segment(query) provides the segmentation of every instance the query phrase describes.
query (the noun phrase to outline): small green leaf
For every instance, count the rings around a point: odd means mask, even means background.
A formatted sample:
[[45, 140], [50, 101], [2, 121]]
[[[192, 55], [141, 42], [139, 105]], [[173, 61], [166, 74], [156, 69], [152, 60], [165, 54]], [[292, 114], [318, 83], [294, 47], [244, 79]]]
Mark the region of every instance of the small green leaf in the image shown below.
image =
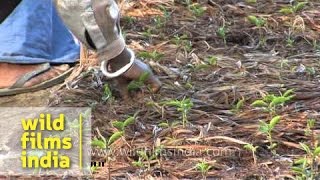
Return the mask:
[[268, 105], [265, 101], [261, 100], [258, 100], [254, 101], [251, 105], [251, 106], [256, 107], [268, 107]]
[[274, 98], [275, 100], [276, 96], [272, 94], [267, 94], [269, 95], [264, 96], [263, 100], [268, 103], [273, 101]]
[[307, 122], [307, 127], [310, 129], [314, 128], [316, 120], [314, 119], [308, 119]]
[[169, 124], [164, 122], [162, 123], [161, 123], [157, 126], [164, 128], [168, 128], [169, 126]]
[[246, 0], [246, 3], [253, 4], [257, 3], [257, 0]]
[[304, 174], [303, 170], [304, 171], [302, 168], [298, 167], [293, 167], [291, 168], [295, 173], [300, 174]]
[[270, 129], [268, 124], [266, 122], [262, 121], [260, 121], [259, 131], [263, 133], [268, 133]]
[[299, 158], [301, 159], [297, 159], [295, 162], [294, 160], [294, 164], [298, 165], [303, 164], [307, 161], [306, 158]]
[[272, 107], [276, 107], [276, 106], [284, 104], [288, 99], [288, 97], [284, 97], [280, 96], [281, 97], [277, 97], [273, 99], [269, 106]]
[[131, 117], [127, 118], [124, 122], [123, 127], [124, 125], [124, 128], [130, 125], [135, 123], [135, 118], [134, 117]]
[[139, 167], [140, 168], [144, 167], [144, 164], [139, 160], [140, 161], [136, 161], [132, 162], [133, 166]]
[[296, 12], [302, 10], [306, 5], [307, 4], [309, 3], [307, 2], [299, 2], [298, 4], [293, 7], [294, 12]]
[[127, 91], [133, 91], [141, 88], [144, 84], [145, 83], [138, 81], [135, 80], [131, 81], [128, 85], [127, 89], [129, 90]]
[[138, 156], [142, 158], [142, 160], [148, 160], [148, 156], [146, 152], [147, 151], [137, 151]]
[[209, 56], [207, 59], [208, 64], [212, 66], [216, 66], [218, 62], [218, 58], [215, 56]]
[[219, 27], [216, 33], [217, 33], [217, 35], [221, 38], [225, 38], [226, 36], [226, 32], [225, 27]]
[[245, 99], [242, 99], [238, 101], [236, 105], [236, 110], [240, 110], [242, 107], [245, 101]]
[[308, 145], [305, 144], [300, 142], [301, 143], [299, 143], [303, 150], [309, 154], [311, 154], [311, 151]]
[[250, 21], [249, 22], [256, 25], [258, 21], [257, 17], [255, 16], [249, 16], [246, 18]]
[[120, 131], [123, 131], [125, 126], [124, 127], [124, 123], [120, 121], [115, 121], [111, 123], [113, 124], [112, 125]]
[[109, 138], [108, 145], [110, 145], [117, 140], [123, 136], [124, 132], [123, 131], [119, 131], [115, 133]]
[[91, 145], [94, 146], [98, 147], [102, 149], [105, 149], [106, 147], [106, 145], [104, 141], [96, 139], [95, 139], [91, 141]]
[[314, 151], [313, 155], [316, 156], [318, 156], [320, 153], [320, 147], [317, 147]]
[[148, 79], [150, 75], [150, 73], [149, 72], [145, 72], [140, 76], [138, 81], [143, 82], [145, 82], [147, 79], [148, 81]]
[[288, 97], [289, 95], [294, 93], [294, 90], [292, 89], [290, 89], [286, 91], [283, 95], [284, 97]]
[[272, 143], [270, 147], [269, 145], [269, 149], [271, 149], [271, 150], [276, 148], [277, 147], [277, 143]]
[[108, 99], [112, 98], [112, 92], [108, 84], [105, 84], [104, 87], [104, 91], [102, 99], [104, 101], [110, 100]]
[[283, 7], [285, 8], [281, 8], [279, 12], [286, 15], [291, 14], [295, 13], [294, 12], [293, 8], [291, 7]]
[[174, 100], [170, 101], [164, 102], [165, 105], [171, 106], [175, 106], [180, 107], [181, 106], [181, 102], [176, 100]]
[[262, 18], [258, 18], [255, 16], [248, 16], [247, 18], [249, 21], [251, 23], [258, 27], [262, 27], [265, 23], [265, 20]]
[[258, 147], [259, 146], [255, 146], [252, 144], [247, 144], [243, 146], [245, 147], [244, 148], [247, 150], [251, 150], [250, 151], [256, 152], [256, 151]]
[[277, 116], [273, 118], [272, 119], [269, 124], [269, 126], [272, 130], [276, 125], [277, 124], [278, 124], [281, 118], [281, 116]]
[[195, 70], [198, 70], [196, 71], [201, 70], [205, 69], [210, 68], [210, 65], [206, 64], [198, 64], [200, 65], [196, 65]]

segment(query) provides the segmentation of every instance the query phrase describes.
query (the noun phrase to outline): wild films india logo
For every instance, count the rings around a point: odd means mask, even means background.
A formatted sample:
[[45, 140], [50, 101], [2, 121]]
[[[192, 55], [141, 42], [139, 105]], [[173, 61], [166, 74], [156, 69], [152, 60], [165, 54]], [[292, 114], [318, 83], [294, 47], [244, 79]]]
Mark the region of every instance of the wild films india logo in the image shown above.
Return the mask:
[[0, 117], [6, 117], [7, 127], [0, 126], [0, 131], [8, 133], [0, 133], [0, 149], [6, 149], [5, 153], [0, 154], [0, 175], [10, 173], [34, 175], [64, 175], [68, 172], [75, 176], [88, 174], [90, 169], [91, 161], [91, 156], [84, 152], [88, 152], [91, 147], [91, 109], [85, 108], [22, 108], [6, 109], [0, 108]]
[[[65, 114], [60, 114], [58, 118], [52, 119], [52, 114], [40, 114], [40, 117], [35, 119], [22, 119], [22, 125], [24, 132], [21, 138], [21, 145], [23, 150], [21, 156], [22, 168], [60, 168], [65, 169], [70, 168], [70, 157], [63, 155], [59, 155], [59, 150], [70, 150], [72, 147], [72, 137], [42, 137], [45, 131], [50, 131], [61, 132], [65, 130]], [[36, 155], [28, 155], [26, 150], [46, 150], [46, 155], [40, 157]]]

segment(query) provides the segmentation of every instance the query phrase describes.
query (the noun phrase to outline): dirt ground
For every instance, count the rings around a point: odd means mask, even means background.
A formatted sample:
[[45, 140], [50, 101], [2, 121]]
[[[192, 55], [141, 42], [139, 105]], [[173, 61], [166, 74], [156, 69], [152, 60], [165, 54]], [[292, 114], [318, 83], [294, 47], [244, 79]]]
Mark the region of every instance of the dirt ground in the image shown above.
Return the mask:
[[[124, 119], [137, 113], [136, 122], [125, 129], [125, 137], [118, 140], [109, 147], [113, 150], [161, 147], [164, 153], [149, 161], [143, 160], [143, 168], [132, 165], [139, 158], [136, 154], [112, 157], [107, 167], [99, 168], [93, 172], [93, 177], [97, 179], [183, 179], [200, 179], [206, 177], [210, 179], [294, 179], [295, 175], [291, 169], [295, 160], [305, 155], [299, 143], [304, 142], [310, 146], [316, 145], [319, 138], [320, 82], [320, 36], [320, 4], [317, 0], [310, 1], [305, 7], [292, 13], [285, 14], [278, 11], [290, 5], [288, 0], [259, 1], [255, 3], [239, 0], [198, 1], [199, 6], [185, 3], [188, 1], [174, 1], [140, 0], [120, 4], [123, 12], [122, 24], [128, 45], [152, 67], [163, 83], [163, 87], [159, 93], [153, 95], [144, 87], [132, 93], [133, 99], [125, 101], [120, 97], [113, 81], [106, 81], [100, 73], [88, 67], [88, 63], [83, 66], [77, 66], [72, 77], [68, 79], [64, 86], [60, 85], [40, 92], [0, 98], [0, 106], [51, 106], [55, 107], [74, 106], [78, 107], [89, 106], [93, 108], [93, 135], [97, 138], [103, 137], [108, 138], [117, 130], [111, 122]], [[268, 94], [280, 95], [291, 88], [294, 92], [294, 97], [281, 106], [277, 106], [273, 114], [252, 106], [252, 103]], [[182, 100], [190, 97], [193, 105], [187, 116], [189, 123], [184, 127], [180, 124], [174, 125], [175, 120], [181, 122], [181, 113], [174, 107], [162, 103], [171, 100]], [[269, 148], [266, 135], [259, 131], [260, 121], [269, 122], [276, 114], [282, 117], [272, 132], [273, 140], [277, 144], [275, 156]], [[254, 163], [252, 153], [243, 147], [247, 142], [259, 147], [256, 152], [257, 163]], [[208, 172], [203, 174], [195, 167], [201, 160], [212, 166]], [[316, 120], [311, 137], [306, 135], [307, 122], [310, 118]], [[113, 91], [113, 99], [105, 100], [104, 85], [108, 83]], [[255, 16], [263, 21], [262, 25], [252, 23], [247, 16]], [[170, 127], [161, 127], [165, 122]], [[320, 162], [316, 158], [315, 167]], [[92, 157], [99, 160], [103, 157]]]

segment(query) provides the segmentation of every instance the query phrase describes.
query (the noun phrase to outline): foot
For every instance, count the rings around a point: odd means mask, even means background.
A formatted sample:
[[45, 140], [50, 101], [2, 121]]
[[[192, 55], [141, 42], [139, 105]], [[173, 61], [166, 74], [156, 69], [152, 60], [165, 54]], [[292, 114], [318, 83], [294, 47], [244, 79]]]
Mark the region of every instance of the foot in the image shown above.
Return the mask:
[[[10, 88], [18, 79], [27, 73], [31, 72], [37, 69], [41, 65], [30, 65], [18, 64], [0, 63], [0, 89], [6, 88]], [[36, 76], [27, 82], [25, 83], [23, 87], [30, 87], [43, 82], [49, 80], [58, 76], [70, 68], [69, 65], [63, 64], [65, 65], [56, 66], [52, 66], [51, 69], [43, 73]]]

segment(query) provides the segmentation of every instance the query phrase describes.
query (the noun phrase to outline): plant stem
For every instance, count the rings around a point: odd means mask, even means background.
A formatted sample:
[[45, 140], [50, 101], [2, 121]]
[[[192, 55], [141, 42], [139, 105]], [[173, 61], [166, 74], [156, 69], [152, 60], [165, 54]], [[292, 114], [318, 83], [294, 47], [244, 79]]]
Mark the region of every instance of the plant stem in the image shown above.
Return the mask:
[[255, 166], [257, 163], [257, 161], [256, 156], [254, 151], [252, 151], [252, 152], [254, 163]]

